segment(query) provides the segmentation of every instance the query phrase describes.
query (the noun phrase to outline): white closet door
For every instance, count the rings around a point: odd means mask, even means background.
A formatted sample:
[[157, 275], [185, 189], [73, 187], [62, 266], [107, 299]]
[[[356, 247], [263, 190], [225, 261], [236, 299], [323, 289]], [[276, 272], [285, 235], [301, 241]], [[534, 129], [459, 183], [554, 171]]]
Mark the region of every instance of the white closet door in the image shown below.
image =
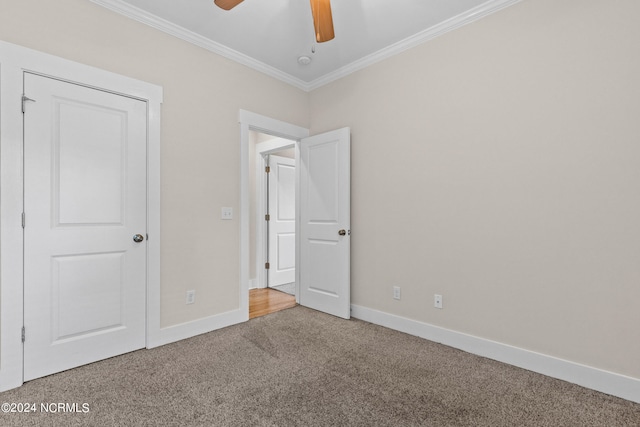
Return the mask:
[[26, 102], [24, 118], [25, 245], [24, 320], [26, 336], [24, 347], [24, 379], [29, 380], [141, 348], [145, 346], [146, 241], [146, 219], [146, 102], [49, 78], [25, 73], [24, 94], [36, 102]]

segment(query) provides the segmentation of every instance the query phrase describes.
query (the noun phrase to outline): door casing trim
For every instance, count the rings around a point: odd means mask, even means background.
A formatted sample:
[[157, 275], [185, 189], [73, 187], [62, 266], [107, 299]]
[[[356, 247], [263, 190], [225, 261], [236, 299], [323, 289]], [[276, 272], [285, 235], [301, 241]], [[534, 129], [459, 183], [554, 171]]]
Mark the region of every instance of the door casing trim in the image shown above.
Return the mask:
[[147, 103], [147, 235], [147, 257], [146, 348], [155, 347], [161, 338], [160, 317], [160, 136], [161, 105], [163, 98], [163, 89], [159, 86], [12, 44], [0, 41], [0, 392], [21, 386], [23, 382], [23, 356], [22, 333], [24, 305], [23, 292], [23, 232], [21, 216], [23, 209], [23, 132], [20, 102], [22, 96], [24, 71], [56, 79], [142, 100]]

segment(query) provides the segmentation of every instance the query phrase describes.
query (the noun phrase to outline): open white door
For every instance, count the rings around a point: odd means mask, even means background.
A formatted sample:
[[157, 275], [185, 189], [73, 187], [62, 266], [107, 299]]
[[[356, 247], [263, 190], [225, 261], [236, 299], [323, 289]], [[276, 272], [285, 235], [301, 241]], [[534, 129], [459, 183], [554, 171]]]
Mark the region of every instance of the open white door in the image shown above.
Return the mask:
[[304, 306], [347, 319], [350, 319], [350, 128], [345, 128], [302, 139], [299, 144], [299, 161], [297, 162], [299, 219], [298, 223], [299, 244], [297, 268], [299, 281], [299, 303]]
[[269, 260], [270, 268], [268, 274], [268, 286], [273, 287], [295, 282], [295, 159], [273, 155], [269, 155], [269, 165], [270, 169], [268, 210], [270, 218], [269, 223]]

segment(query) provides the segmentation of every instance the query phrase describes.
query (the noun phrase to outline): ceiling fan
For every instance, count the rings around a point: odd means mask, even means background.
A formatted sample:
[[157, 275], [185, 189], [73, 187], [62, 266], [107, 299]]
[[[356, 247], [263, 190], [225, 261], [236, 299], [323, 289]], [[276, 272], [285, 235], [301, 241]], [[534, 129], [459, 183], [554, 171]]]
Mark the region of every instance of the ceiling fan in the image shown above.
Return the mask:
[[[330, 4], [330, 0], [310, 0], [316, 38], [316, 42], [320, 43], [328, 41], [334, 38], [334, 33], [331, 10]], [[214, 3], [219, 7], [225, 10], [229, 10], [241, 3], [244, 0], [214, 0]]]

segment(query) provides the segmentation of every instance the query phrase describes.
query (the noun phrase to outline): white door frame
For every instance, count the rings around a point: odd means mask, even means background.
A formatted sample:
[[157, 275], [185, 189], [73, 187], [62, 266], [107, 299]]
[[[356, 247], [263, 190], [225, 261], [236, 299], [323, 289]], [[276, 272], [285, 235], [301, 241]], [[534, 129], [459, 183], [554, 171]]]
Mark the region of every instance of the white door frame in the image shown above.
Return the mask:
[[256, 234], [255, 238], [256, 250], [255, 268], [258, 288], [266, 288], [268, 285], [267, 276], [264, 263], [268, 252], [264, 215], [267, 210], [266, 199], [265, 156], [282, 150], [295, 147], [296, 141], [279, 138], [256, 144], [255, 160], [256, 170], [256, 190], [255, 194], [256, 200]]
[[22, 339], [23, 311], [23, 231], [21, 217], [23, 209], [23, 119], [20, 106], [23, 87], [23, 75], [25, 71], [138, 99], [147, 102], [147, 232], [149, 236], [147, 243], [147, 320], [146, 347], [150, 348], [161, 344], [163, 336], [160, 326], [160, 117], [163, 92], [161, 87], [5, 42], [0, 41], [0, 392], [17, 387], [23, 384], [23, 348]]
[[[240, 278], [239, 291], [240, 311], [246, 316], [244, 320], [248, 320], [249, 310], [250, 266], [250, 259], [249, 254], [250, 250], [249, 215], [250, 198], [249, 181], [249, 148], [250, 140], [249, 131], [255, 131], [294, 141], [297, 153], [298, 140], [309, 136], [309, 129], [304, 128], [244, 110], [239, 110], [240, 136]], [[257, 247], [264, 251], [264, 242]], [[257, 231], [260, 220], [256, 225], [257, 234], [264, 234]]]

